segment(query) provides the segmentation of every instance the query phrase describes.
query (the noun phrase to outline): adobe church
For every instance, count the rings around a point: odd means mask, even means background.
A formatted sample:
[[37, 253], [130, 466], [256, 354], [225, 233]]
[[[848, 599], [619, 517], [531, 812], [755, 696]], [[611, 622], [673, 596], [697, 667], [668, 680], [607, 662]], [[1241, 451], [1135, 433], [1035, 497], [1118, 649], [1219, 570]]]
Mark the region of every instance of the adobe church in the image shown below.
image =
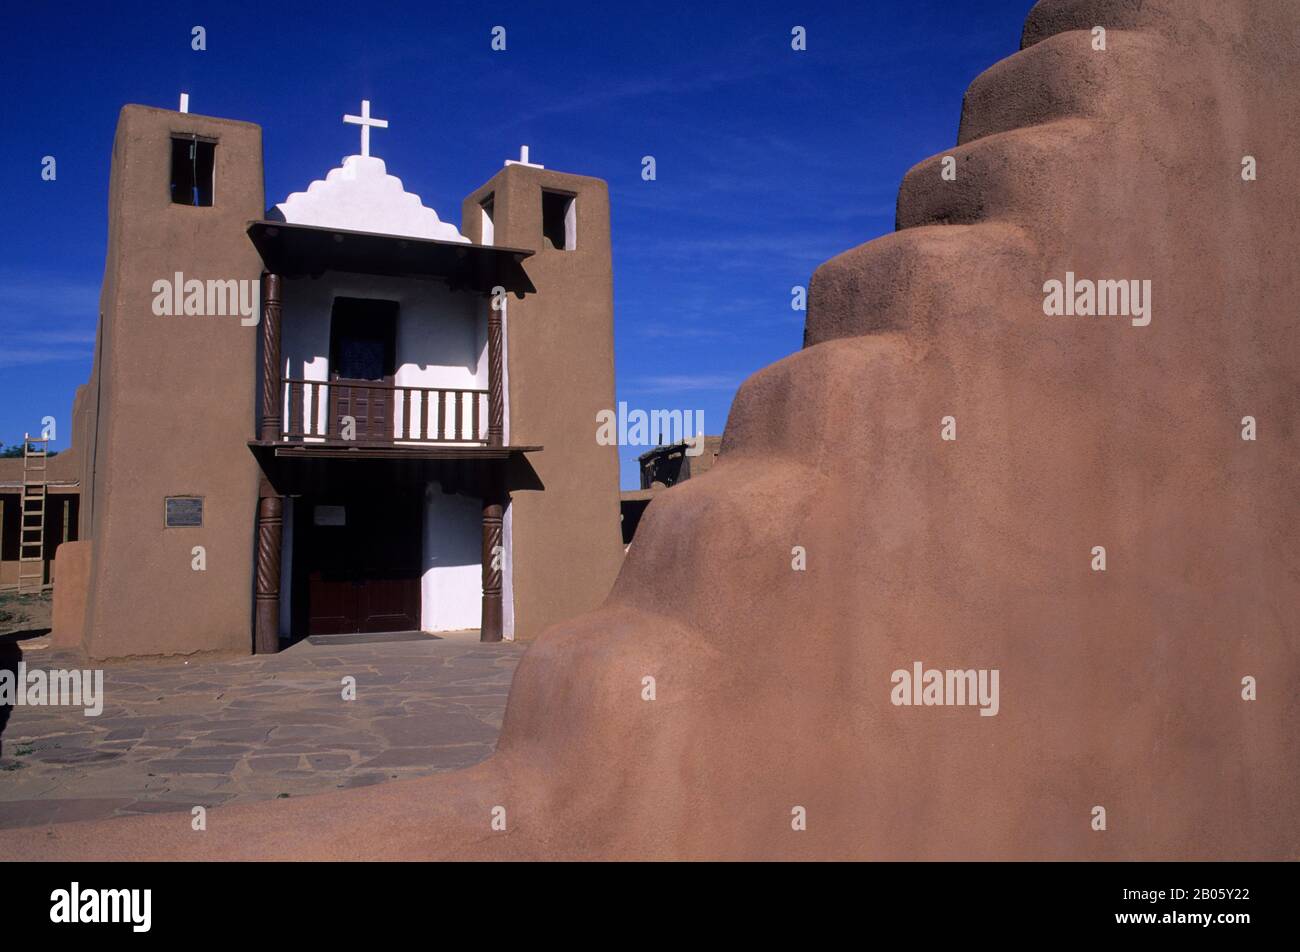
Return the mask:
[[73, 444], [80, 469], [80, 540], [59, 548], [55, 639], [80, 645], [91, 658], [263, 652], [312, 634], [480, 629], [483, 641], [533, 637], [548, 625], [601, 603], [621, 561], [617, 449], [594, 440], [596, 412], [614, 405], [612, 282], [607, 186], [602, 180], [545, 169], [521, 155], [463, 200], [459, 230], [409, 192], [371, 151], [371, 129], [387, 127], [364, 103], [360, 115], [343, 117], [360, 131], [361, 152], [266, 210], [260, 126], [131, 104], [121, 110], [112, 159], [108, 247], [93, 372], [75, 400]]

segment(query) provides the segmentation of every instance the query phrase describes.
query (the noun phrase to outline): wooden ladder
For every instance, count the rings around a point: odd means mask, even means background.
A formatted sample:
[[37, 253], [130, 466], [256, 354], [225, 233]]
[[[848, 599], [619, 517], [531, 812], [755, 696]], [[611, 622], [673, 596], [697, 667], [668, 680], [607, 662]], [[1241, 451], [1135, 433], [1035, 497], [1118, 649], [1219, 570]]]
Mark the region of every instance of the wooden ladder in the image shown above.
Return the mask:
[[45, 582], [44, 548], [45, 536], [44, 528], [47, 493], [46, 465], [48, 457], [48, 438], [34, 438], [24, 434], [24, 461], [23, 482], [20, 505], [20, 532], [18, 592], [42, 592]]

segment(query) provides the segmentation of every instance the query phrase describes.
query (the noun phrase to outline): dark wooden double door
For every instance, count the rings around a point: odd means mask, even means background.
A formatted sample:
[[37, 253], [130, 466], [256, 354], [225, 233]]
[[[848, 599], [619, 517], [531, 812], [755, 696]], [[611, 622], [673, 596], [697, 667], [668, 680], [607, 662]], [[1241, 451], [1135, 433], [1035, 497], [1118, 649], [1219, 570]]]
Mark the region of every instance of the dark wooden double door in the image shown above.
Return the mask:
[[295, 522], [295, 561], [301, 568], [294, 573], [306, 589], [307, 633], [311, 635], [420, 630], [422, 547], [422, 499], [417, 492], [380, 486], [372, 490], [357, 490], [341, 498], [300, 498], [296, 504], [303, 510]]

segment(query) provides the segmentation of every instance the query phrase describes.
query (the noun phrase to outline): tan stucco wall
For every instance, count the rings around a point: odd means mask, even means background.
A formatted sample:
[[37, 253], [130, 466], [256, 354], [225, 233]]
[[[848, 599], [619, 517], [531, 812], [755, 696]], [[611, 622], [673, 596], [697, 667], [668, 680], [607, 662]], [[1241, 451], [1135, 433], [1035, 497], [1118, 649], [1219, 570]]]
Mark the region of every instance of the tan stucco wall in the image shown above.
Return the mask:
[[51, 642], [54, 648], [81, 651], [84, 647], [86, 599], [92, 546], [89, 541], [65, 542], [58, 548], [55, 559], [55, 572], [59, 580], [54, 590]]
[[[238, 317], [161, 317], [153, 315], [153, 283], [182, 271], [186, 279], [259, 279], [261, 263], [244, 231], [247, 220], [260, 218], [264, 208], [261, 130], [252, 124], [131, 105], [121, 111], [113, 152], [108, 243], [95, 368], [79, 407], [84, 413], [86, 469], [90, 483], [85, 511], [94, 546], [88, 590], [86, 649], [91, 658], [251, 651], [251, 582], [257, 467], [245, 444], [253, 433], [258, 326], [242, 326]], [[173, 206], [169, 197], [171, 134], [195, 134], [217, 140], [214, 205], [210, 207]], [[171, 495], [197, 495], [205, 497], [203, 528], [164, 529], [164, 498]], [[206, 548], [207, 571], [191, 570], [192, 548]]]
[[[474, 242], [481, 241], [480, 203], [491, 193], [494, 197], [494, 244], [537, 250], [523, 265], [538, 291], [522, 300], [510, 297], [508, 308], [509, 443], [516, 445], [541, 444], [545, 449], [527, 457], [545, 489], [512, 489], [513, 589], [516, 639], [533, 638], [549, 625], [595, 607], [606, 597], [622, 561], [619, 515], [617, 447], [596, 444], [596, 411], [614, 407], [613, 294], [608, 189], [600, 179], [514, 165], [505, 168], [463, 202], [462, 232]], [[570, 251], [543, 248], [541, 189], [572, 193], [577, 196], [577, 248]]]

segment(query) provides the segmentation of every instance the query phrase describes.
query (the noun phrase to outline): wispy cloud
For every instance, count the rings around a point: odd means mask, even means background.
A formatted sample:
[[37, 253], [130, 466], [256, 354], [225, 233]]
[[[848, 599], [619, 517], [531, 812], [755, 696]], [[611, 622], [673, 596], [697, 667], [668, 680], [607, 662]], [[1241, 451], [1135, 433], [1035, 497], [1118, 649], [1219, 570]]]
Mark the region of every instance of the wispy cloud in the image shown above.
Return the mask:
[[98, 308], [98, 287], [69, 280], [63, 275], [6, 270], [0, 272], [0, 368], [8, 368], [73, 363], [89, 363], [92, 359]]
[[510, 129], [537, 119], [570, 113], [588, 113], [617, 103], [649, 97], [680, 97], [711, 92], [725, 86], [750, 82], [760, 77], [778, 72], [782, 65], [778, 58], [741, 56], [737, 65], [727, 68], [720, 68], [708, 64], [694, 71], [683, 69], [671, 74], [665, 72], [650, 78], [586, 88], [580, 93], [565, 96], [558, 93], [534, 89], [530, 98], [540, 104], [529, 110], [504, 113], [509, 117], [495, 126], [496, 130]]
[[86, 328], [75, 328], [63, 330], [39, 330], [28, 332], [20, 329], [7, 334], [8, 341], [12, 343], [34, 345], [53, 345], [68, 344], [89, 345], [95, 342], [95, 331], [93, 326]]
[[69, 361], [89, 361], [92, 355], [90, 348], [47, 348], [5, 347], [0, 353], [0, 367], [13, 367]]
[[61, 319], [75, 321], [88, 321], [93, 327], [98, 311], [99, 286], [70, 280], [61, 275], [11, 271], [0, 271], [0, 315], [11, 327], [32, 323], [22, 319], [38, 316], [43, 319]]
[[669, 375], [653, 375], [635, 378], [624, 388], [627, 392], [648, 395], [728, 391], [736, 389], [741, 381], [738, 376], [727, 374], [671, 374]]

